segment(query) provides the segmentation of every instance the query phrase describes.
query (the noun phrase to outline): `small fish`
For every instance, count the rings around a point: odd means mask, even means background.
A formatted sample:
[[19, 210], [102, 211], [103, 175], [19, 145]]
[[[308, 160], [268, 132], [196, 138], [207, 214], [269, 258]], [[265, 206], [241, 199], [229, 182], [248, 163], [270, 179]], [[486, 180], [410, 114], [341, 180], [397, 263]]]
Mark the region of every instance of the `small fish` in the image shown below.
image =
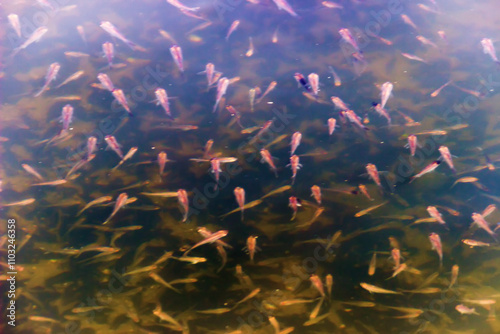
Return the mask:
[[418, 57], [418, 56], [406, 53], [401, 53], [401, 55], [408, 59], [418, 61], [423, 63], [427, 63], [427, 61], [426, 61], [420, 57]]
[[250, 57], [254, 54], [255, 50], [253, 42], [253, 38], [251, 37], [249, 37], [249, 48], [245, 54], [246, 57]]
[[21, 27], [18, 15], [16, 14], [9, 14], [8, 16], [8, 20], [11, 26], [19, 37], [21, 37]]
[[83, 209], [80, 210], [77, 214], [77, 216], [81, 215], [84, 211], [93, 206], [107, 202], [111, 201], [112, 200], [112, 196], [103, 196], [93, 200], [86, 205], [85, 205]]
[[197, 313], [204, 314], [208, 314], [217, 315], [227, 313], [231, 311], [233, 309], [231, 308], [218, 308], [216, 309], [198, 310], [196, 310]]
[[294, 155], [295, 152], [297, 148], [300, 144], [302, 138], [302, 134], [300, 132], [296, 132], [292, 135], [291, 144], [290, 142], [291, 149], [290, 156]]
[[158, 31], [161, 36], [172, 43], [173, 44], [178, 44], [174, 38], [166, 31], [161, 29], [158, 30]]
[[418, 31], [418, 28], [417, 27], [409, 17], [405, 14], [401, 14], [401, 17], [404, 23], [405, 23], [413, 28]]
[[402, 290], [400, 291], [407, 292], [414, 294], [432, 294], [441, 293], [442, 291], [440, 288], [436, 287], [423, 287], [425, 288], [420, 288], [412, 290]]
[[32, 184], [32, 186], [55, 186], [64, 184], [68, 182], [66, 179], [59, 179], [57, 180], [51, 181], [39, 183]]
[[217, 93], [216, 100], [215, 104], [213, 108], [213, 112], [215, 112], [222, 98], [226, 93], [229, 83], [229, 79], [225, 77], [222, 77], [218, 82], [217, 89]]
[[177, 0], [166, 0], [167, 2], [168, 3], [174, 6], [180, 10], [183, 11], [194, 12], [199, 10], [201, 8], [199, 7], [188, 7], [184, 5]]
[[107, 307], [103, 306], [89, 306], [87, 307], [81, 307], [73, 308], [71, 311], [74, 313], [84, 313], [92, 311], [101, 310]]
[[430, 216], [436, 220], [439, 223], [443, 225], [446, 225], [446, 223], [443, 219], [441, 214], [439, 212], [435, 206], [429, 206], [428, 205], [427, 210]]
[[290, 306], [294, 305], [301, 304], [311, 303], [315, 301], [314, 299], [292, 299], [288, 300], [284, 300], [279, 303], [279, 306]]
[[170, 257], [173, 259], [184, 262], [188, 262], [192, 264], [194, 264], [203, 263], [207, 261], [207, 259], [202, 257], [194, 257], [183, 256], [179, 257]]
[[376, 252], [374, 252], [370, 261], [368, 270], [368, 274], [369, 276], [373, 276], [375, 274], [376, 268]]
[[146, 273], [154, 271], [159, 268], [155, 265], [151, 265], [144, 267], [129, 271], [121, 275], [124, 276], [130, 276], [139, 274]]
[[[240, 128], [244, 129], [243, 125], [241, 123], [241, 113], [232, 106], [227, 104], [226, 109], [235, 120], [235, 121], [240, 127]], [[231, 126], [233, 123], [233, 121], [231, 121], [230, 124]]]
[[177, 190], [177, 194], [178, 202], [181, 208], [181, 210], [183, 214], [183, 218], [182, 222], [186, 222], [188, 217], [189, 209], [189, 203], [188, 196], [186, 190], [182, 189]]
[[[87, 143], [87, 155], [86, 160], [89, 161], [90, 157], [94, 155], [93, 154], [95, 151], [97, 147], [97, 138], [93, 136], [92, 136], [88, 138]], [[118, 147], [119, 149], [119, 146]]]
[[329, 118], [327, 122], [328, 128], [328, 132], [330, 136], [332, 135], [336, 127], [336, 119], [334, 118]]
[[458, 211], [448, 207], [440, 205], [436, 205], [436, 207], [441, 208], [448, 212], [450, 214], [457, 217], [461, 215]]
[[231, 25], [225, 37], [225, 38], [227, 42], [229, 38], [233, 32], [237, 29], [240, 24], [240, 22], [239, 20], [235, 20]]
[[302, 86], [306, 92], [312, 92], [312, 90], [311, 86], [305, 78], [301, 73], [296, 72], [294, 75], [294, 77], [298, 84], [300, 88], [300, 86]]
[[260, 95], [260, 91], [261, 92], [259, 87], [254, 87], [256, 88], [251, 88], [249, 91], [249, 99], [251, 112], [254, 112], [254, 108], [256, 100], [255, 99], [257, 95]]
[[321, 189], [319, 186], [315, 185], [314, 184], [311, 188], [311, 192], [312, 192], [311, 196], [313, 196], [319, 206], [320, 205], [322, 204], [322, 200]]
[[87, 41], [85, 33], [84, 27], [80, 25], [76, 26], [76, 29], [81, 38], [83, 42], [87, 45]]
[[176, 64], [176, 65], [181, 72], [184, 72], [184, 67], [182, 51], [181, 47], [177, 45], [173, 45], [170, 49], [170, 52], [173, 59]]
[[333, 104], [334, 104], [336, 108], [341, 110], [344, 111], [349, 110], [349, 108], [340, 98], [335, 96], [331, 96], [331, 100]]
[[298, 15], [287, 1], [288, 0], [273, 0], [274, 4], [275, 3], [279, 10], [283, 10], [290, 14], [291, 16], [295, 17], [299, 16]]
[[394, 247], [391, 251], [391, 257], [390, 257], [395, 264], [394, 268], [398, 268], [400, 266], [401, 262], [401, 256], [400, 249], [396, 247]]
[[72, 106], [68, 104], [63, 107], [61, 117], [60, 122], [63, 123], [63, 131], [67, 131], [69, 130], [69, 126], [72, 121], [73, 117], [73, 112], [74, 110]]
[[450, 80], [444, 84], [430, 94], [431, 97], [436, 97], [441, 91], [443, 89], [452, 83], [452, 80]]
[[448, 289], [449, 289], [453, 286], [454, 286], [457, 281], [459, 272], [459, 266], [457, 265], [453, 265], [452, 267], [451, 274], [450, 285], [449, 283]]
[[478, 98], [483, 98], [485, 95], [486, 94], [478, 91], [472, 90], [471, 90], [461, 87], [455, 84], [454, 85], [455, 87], [460, 90], [464, 92], [472, 95]]
[[277, 27], [274, 32], [272, 36], [272, 40], [271, 38], [272, 43], [276, 44], [277, 42], [278, 44], [278, 31], [279, 27]]
[[207, 88], [209, 88], [218, 80], [215, 80], [215, 75], [218, 74], [222, 74], [222, 73], [215, 71], [215, 65], [212, 63], [207, 63], [205, 67], [205, 71], [198, 73], [201, 74], [206, 74], [207, 82]]
[[236, 187], [234, 190], [234, 194], [239, 207], [241, 211], [241, 220], [243, 221], [244, 212], [245, 200], [245, 191], [244, 189], [240, 187]]
[[76, 80], [80, 78], [85, 72], [82, 70], [76, 72], [71, 75], [55, 88], [59, 88], [68, 83]]
[[[207, 28], [213, 24], [213, 23], [209, 21], [205, 21], [207, 22], [202, 23], [185, 33], [185, 35], [190, 35], [195, 32], [203, 30]], [[168, 39], [174, 44], [179, 44], [172, 39], [172, 38]]]
[[369, 308], [377, 306], [376, 305], [375, 303], [366, 301], [342, 301], [342, 304], [348, 305], [350, 306], [365, 307]]
[[362, 282], [361, 284], [360, 282], [360, 286], [368, 291], [372, 294], [372, 293], [389, 294], [403, 294], [400, 292], [398, 292], [378, 287], [377, 286]]
[[361, 184], [359, 184], [358, 188], [363, 195], [368, 199], [371, 201], [375, 200], [370, 196], [370, 195], [365, 185]]
[[41, 26], [34, 31], [22, 45], [13, 50], [11, 57], [14, 57], [17, 53], [23, 49], [27, 48], [27, 47], [35, 42], [37, 42], [47, 33], [48, 29], [47, 27], [43, 26]]
[[161, 105], [168, 117], [172, 118], [172, 116], [169, 105], [169, 99], [166, 90], [162, 88], [158, 88], [155, 90], [156, 102], [157, 105]]
[[291, 187], [290, 185], [287, 185], [280, 187], [271, 191], [265, 195], [260, 198], [263, 199], [264, 199], [271, 196], [282, 193], [291, 189]]
[[401, 263], [403, 264], [398, 265], [395, 269], [391, 277], [389, 278], [393, 278], [395, 277], [402, 272], [408, 269], [408, 267], [406, 263]]
[[489, 234], [490, 234], [495, 241], [498, 242], [494, 232], [491, 230], [488, 223], [485, 219], [480, 213], [475, 213], [475, 211], [472, 215], [473, 222], [477, 224], [478, 226], [484, 230]]
[[451, 188], [453, 188], [456, 184], [461, 183], [471, 183], [479, 181], [479, 179], [475, 177], [462, 177], [454, 182]]
[[116, 214], [118, 211], [126, 205], [128, 200], [129, 200], [128, 195], [125, 193], [120, 193], [116, 201], [114, 208], [111, 214], [103, 223], [103, 225], [107, 224]]
[[124, 162], [128, 160], [137, 152], [138, 148], [139, 147], [133, 147], [129, 149], [129, 150], [124, 156], [118, 164], [111, 170], [112, 172], [121, 166]]
[[295, 219], [298, 209], [299, 206], [301, 206], [301, 202], [300, 201], [297, 197], [293, 196], [289, 197], [289, 204], [288, 206], [293, 209], [293, 214], [291, 220], [292, 221]]
[[413, 134], [418, 135], [445, 135], [449, 132], [442, 130], [429, 130], [431, 131], [426, 131], [415, 133]]
[[323, 298], [325, 295], [325, 293], [322, 281], [321, 280], [317, 275], [313, 274], [309, 278], [312, 284], [320, 294]]
[[497, 208], [495, 204], [490, 204], [485, 208], [481, 214], [484, 218], [485, 217], [489, 216], [492, 212], [496, 210]]
[[375, 39], [376, 38], [383, 43], [387, 45], [393, 45], [393, 42], [389, 40], [378, 35], [374, 35]]
[[58, 73], [60, 69], [60, 64], [56, 62], [51, 64], [50, 65], [48, 69], [45, 78], [45, 82], [43, 86], [40, 90], [40, 91], [35, 94], [34, 97], [37, 97], [41, 95], [48, 87], [51, 81], [55, 80]]
[[436, 160], [427, 166], [420, 172], [412, 177], [410, 181], [410, 183], [414, 181], [415, 179], [420, 177], [435, 170], [439, 165], [441, 162], [440, 160]]
[[165, 168], [166, 162], [171, 161], [169, 160], [168, 160], [166, 152], [163, 151], [158, 154], [157, 160], [159, 167], [159, 171], [160, 177], [163, 173]]
[[438, 31], [437, 32], [437, 33], [440, 37], [445, 43], [448, 43], [448, 38], [447, 40], [446, 33], [442, 30]]
[[290, 166], [292, 170], [292, 184], [293, 186], [296, 176], [297, 172], [302, 166], [299, 161], [299, 157], [295, 155], [294, 154], [291, 158], [290, 156], [290, 164], [287, 166]]
[[251, 262], [255, 261], [254, 260], [254, 257], [256, 250], [260, 249], [256, 246], [257, 238], [256, 236], [249, 236], [247, 239], [246, 248], [248, 251], [250, 258]]
[[391, 125], [391, 119], [386, 109], [382, 108], [380, 104], [375, 104], [374, 109], [379, 115], [387, 119], [388, 123], [388, 125]]
[[207, 238], [204, 239], [188, 249], [183, 255], [183, 257], [187, 257], [185, 256], [194, 249], [198, 247], [209, 243], [213, 243], [218, 240], [226, 236], [227, 236], [228, 232], [227, 230], [221, 230], [212, 234]]
[[459, 313], [468, 315], [473, 314], [478, 315], [480, 314], [476, 312], [475, 308], [469, 308], [462, 304], [460, 304], [455, 307], [455, 308]]
[[367, 131], [369, 129], [361, 123], [361, 121], [360, 117], [355, 114], [353, 110], [345, 110], [345, 115], [349, 120], [351, 122], [355, 124], [360, 128], [363, 130]]
[[115, 90], [113, 82], [111, 80], [107, 74], [99, 73], [97, 76], [98, 79], [103, 87], [109, 91], [112, 92]]
[[429, 234], [429, 239], [431, 243], [432, 247], [432, 249], [436, 251], [439, 257], [440, 263], [440, 267], [442, 267], [443, 254], [442, 249], [442, 245], [441, 240], [439, 235], [433, 232]]
[[118, 143], [115, 137], [111, 135], [108, 135], [104, 137], [105, 141], [108, 145], [108, 147], [112, 149], [122, 160], [124, 157], [123, 153], [121, 149], [121, 145], [119, 144]]
[[411, 156], [414, 156], [416, 152], [416, 149], [418, 145], [417, 138], [414, 134], [408, 136], [408, 143], [405, 147], [409, 148], [410, 150]]
[[354, 215], [354, 217], [360, 217], [365, 215], [375, 210], [388, 203], [387, 201], [380, 204], [370, 207], [359, 212]]
[[330, 67], [329, 65], [330, 74], [331, 72], [334, 79], [334, 85], [337, 87], [341, 86], [341, 82], [342, 83], [340, 78], [336, 72], [331, 65]]
[[310, 73], [308, 76], [308, 81], [311, 87], [313, 93], [316, 98], [318, 96], [319, 88], [319, 78], [318, 74], [314, 73]]
[[276, 81], [272, 81], [269, 85], [265, 92], [264, 92], [256, 102], [257, 104], [261, 102], [264, 97], [266, 96], [276, 87], [277, 83]]
[[154, 280], [158, 283], [180, 294], [181, 292], [181, 291], [174, 287], [169, 283], [164, 280], [164, 279], [154, 272], [150, 272], [148, 275]]
[[331, 296], [333, 284], [333, 276], [331, 274], [327, 274], [325, 278], [325, 284], [327, 288], [327, 291], [330, 298]]
[[0, 204], [0, 207], [5, 207], [20, 206], [24, 206], [29, 205], [35, 202], [36, 200], [33, 198], [27, 198], [29, 199], [21, 200], [21, 201], [4, 204]]
[[22, 164], [21, 166], [25, 171], [39, 179], [40, 181], [44, 181], [44, 179], [34, 168], [27, 164]]
[[485, 306], [492, 305], [496, 304], [496, 301], [493, 299], [485, 299], [475, 300], [465, 299], [461, 301], [472, 304]]
[[107, 58], [109, 68], [111, 68], [113, 67], [113, 63], [112, 63], [114, 56], [114, 48], [113, 44], [109, 42], [106, 42], [102, 44], [102, 48], [104, 56]]
[[[425, 4], [419, 3], [416, 5], [421, 9], [428, 12], [436, 14], [440, 14], [440, 12], [431, 8]], [[431, 1], [434, 3], [435, 7], [436, 5], [435, 1]]]
[[[164, 312], [163, 312], [160, 304], [157, 304], [156, 308], [154, 309], [152, 313], [156, 316], [162, 320], [167, 322], [174, 326], [171, 328], [177, 331], [183, 331], [183, 326], [176, 320], [171, 316]], [[175, 0], [167, 0], [167, 2], [173, 1]]]
[[441, 155], [441, 157], [447, 164], [453, 172], [454, 173], [456, 173], [456, 171], [453, 163], [451, 154], [447, 146], [440, 146], [439, 149], [438, 149]]
[[438, 48], [438, 46], [434, 43], [428, 39], [423, 36], [419, 35], [415, 37], [417, 38], [416, 39], [422, 43], [424, 45], [433, 46], [431, 47]]
[[273, 161], [273, 158], [270, 153], [267, 149], [261, 149], [260, 151], [261, 159], [262, 157], [261, 162], [264, 163], [264, 162], [268, 164], [273, 172], [274, 172], [275, 176], [278, 177], [277, 169]]
[[381, 94], [380, 92], [381, 100], [380, 107], [382, 110], [385, 106], [388, 100], [391, 95], [393, 88], [393, 84], [390, 82], [385, 82], [381, 87]]
[[348, 28], [343, 28], [338, 31], [344, 41], [351, 45], [359, 54], [360, 50], [360, 49], [355, 39]]
[[321, 5], [322, 4], [325, 7], [331, 9], [340, 9], [344, 8], [343, 6], [337, 3], [330, 1], [322, 1]]
[[500, 65], [500, 62], [497, 57], [496, 53], [495, 48], [491, 39], [487, 38], [483, 38], [481, 41], [481, 44], [483, 48], [483, 51], [484, 53], [489, 55], [495, 63]]
[[375, 183], [375, 184], [381, 188], [382, 188], [382, 186], [379, 173], [376, 166], [373, 164], [370, 163], [366, 165], [366, 169], [369, 176]]
[[40, 316], [30, 316], [28, 318], [30, 321], [41, 322], [59, 323], [60, 322], [56, 320], [51, 318]]
[[463, 239], [460, 241], [465, 244], [471, 247], [471, 248], [476, 247], [489, 247], [490, 245], [491, 244], [475, 240], [469, 239]]
[[120, 40], [129, 46], [132, 50], [141, 51], [145, 52], [145, 49], [141, 47], [124, 37], [112, 23], [108, 21], [102, 21], [100, 25], [100, 27], [113, 37], [114, 37]]
[[124, 93], [121, 89], [114, 89], [113, 91], [112, 89], [112, 94], [114, 97], [118, 102], [127, 112], [130, 117], [132, 117], [134, 116], [132, 112], [131, 111]]

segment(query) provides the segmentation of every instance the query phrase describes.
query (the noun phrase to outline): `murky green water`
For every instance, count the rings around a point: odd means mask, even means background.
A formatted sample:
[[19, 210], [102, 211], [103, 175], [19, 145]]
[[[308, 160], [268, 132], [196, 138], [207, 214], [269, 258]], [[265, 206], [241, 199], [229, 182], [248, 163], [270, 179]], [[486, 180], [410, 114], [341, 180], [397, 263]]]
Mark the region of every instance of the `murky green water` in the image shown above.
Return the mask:
[[[275, 1], [186, 1], [181, 4], [201, 9], [184, 12], [164, 0], [87, 2], [57, 0], [47, 1], [19, 1], [3, 4], [2, 57], [1, 159], [2, 265], [2, 333], [498, 333], [500, 324], [495, 316], [500, 284], [495, 228], [500, 214], [483, 210], [500, 201], [496, 164], [499, 139], [497, 105], [500, 74], [492, 55], [484, 54], [481, 40], [488, 38], [497, 45], [498, 18], [496, 2], [443, 1], [415, 3], [407, 1], [290, 1], [290, 11], [278, 10]], [[216, 112], [217, 79], [208, 90], [205, 67], [208, 62], [230, 82]], [[98, 73], [107, 73], [115, 88], [123, 90], [133, 118], [97, 80]], [[292, 185], [289, 142], [296, 131], [303, 137], [295, 152], [302, 164]], [[319, 75], [318, 96], [294, 80], [295, 73]], [[121, 159], [105, 142], [104, 136], [114, 136], [125, 154], [135, 146], [138, 152], [117, 167]], [[385, 81], [394, 85], [385, 107], [392, 123], [375, 111]], [[134, 45], [135, 51], [100, 27], [103, 21], [110, 21]], [[155, 101], [157, 87], [167, 90], [172, 120]], [[359, 118], [359, 126], [331, 102], [332, 96], [341, 98]], [[37, 98], [50, 64], [59, 63], [59, 74]], [[198, 229], [228, 234], [186, 252], [204, 238]], [[176, 43], [182, 48], [184, 72], [175, 65], [169, 48]], [[60, 112], [67, 103], [74, 108], [72, 121], [64, 132]], [[442, 267], [429, 239], [431, 232], [440, 236], [443, 255]], [[18, 49], [39, 26], [48, 28], [39, 41]], [[101, 50], [104, 42], [113, 42], [114, 56], [111, 69]], [[244, 249], [250, 236], [258, 237], [254, 261]], [[437, 148], [447, 146], [457, 172], [453, 173]], [[277, 170], [277, 178], [267, 162], [261, 163], [261, 149], [268, 149]], [[244, 215], [238, 209], [234, 188], [245, 190]], [[178, 199], [178, 189], [187, 190], [187, 222], [182, 222], [185, 209]], [[413, 133], [419, 144], [413, 157], [405, 146]], [[340, 37], [339, 29], [350, 30], [358, 49]], [[435, 206], [446, 224], [430, 220], [429, 207]], [[488, 225], [479, 228], [473, 223], [472, 213], [481, 213]], [[210, 168], [215, 158], [222, 162], [218, 183]], [[380, 186], [367, 173], [367, 163], [378, 168]], [[19, 37], [7, 18], [17, 13], [21, 28]], [[441, 162], [434, 172], [412, 178], [436, 160]], [[16, 244], [14, 268], [8, 266], [9, 244]], [[163, 173], [159, 174], [158, 155], [162, 151], [168, 156]], [[9, 238], [7, 219], [15, 219], [15, 241]], [[95, 136], [98, 148], [89, 154], [86, 141]], [[321, 203], [310, 195], [314, 184], [321, 188]], [[252, 112], [249, 90], [260, 89]], [[290, 196], [301, 203], [293, 220]], [[236, 19], [241, 23], [226, 41], [227, 30]], [[84, 71], [77, 79], [57, 87], [76, 71]], [[336, 119], [335, 131], [329, 136], [328, 118]], [[336, 86], [329, 66], [340, 76], [341, 84]], [[117, 208], [120, 194], [126, 194], [126, 204]], [[459, 266], [458, 279], [450, 285], [455, 267]], [[15, 299], [15, 319], [7, 306]], [[4, 280], [15, 275], [15, 288]], [[232, 106], [238, 114], [233, 117], [225, 106]], [[400, 250], [399, 264], [390, 255]], [[274, 80], [277, 86], [261, 97]], [[485, 243], [472, 249], [466, 243]], [[82, 212], [86, 204], [102, 199]], [[406, 14], [415, 27], [401, 17]], [[319, 278], [322, 288], [312, 284]], [[334, 281], [329, 289], [328, 274]]]

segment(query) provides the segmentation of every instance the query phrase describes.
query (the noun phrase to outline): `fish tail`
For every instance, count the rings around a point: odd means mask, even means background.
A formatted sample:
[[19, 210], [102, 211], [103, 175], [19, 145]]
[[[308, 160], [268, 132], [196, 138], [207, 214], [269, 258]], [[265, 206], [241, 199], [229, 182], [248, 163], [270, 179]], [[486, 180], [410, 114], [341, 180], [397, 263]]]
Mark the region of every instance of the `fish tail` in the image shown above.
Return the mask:
[[34, 97], [38, 97], [39, 96], [45, 91], [46, 87], [46, 85], [45, 85], [40, 89], [41, 90], [37, 92], [34, 96]]

